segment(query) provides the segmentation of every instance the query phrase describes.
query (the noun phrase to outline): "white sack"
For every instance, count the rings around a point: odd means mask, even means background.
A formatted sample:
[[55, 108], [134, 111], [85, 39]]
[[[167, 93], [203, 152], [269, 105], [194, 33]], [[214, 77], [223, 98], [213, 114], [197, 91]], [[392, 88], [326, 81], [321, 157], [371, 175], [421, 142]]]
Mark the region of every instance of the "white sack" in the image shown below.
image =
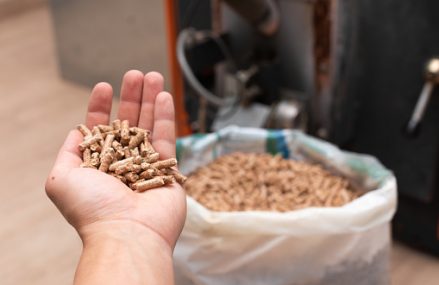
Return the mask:
[[207, 209], [190, 197], [187, 198], [188, 208], [186, 223], [174, 252], [176, 275], [176, 284], [200, 284], [293, 285], [311, 284], [340, 285], [372, 285], [389, 284], [389, 271], [390, 221], [396, 209], [396, 181], [392, 173], [386, 169], [373, 157], [345, 152], [330, 144], [308, 136], [298, 131], [271, 131], [256, 129], [229, 127], [216, 133], [204, 136], [194, 136], [181, 139], [177, 142], [177, 148], [180, 170], [186, 174], [222, 155], [236, 151], [281, 153], [286, 157], [320, 163], [332, 171], [346, 177], [357, 186], [370, 191], [357, 199], [341, 207], [327, 208], [308, 208], [284, 213], [255, 211], [243, 212], [215, 212]]

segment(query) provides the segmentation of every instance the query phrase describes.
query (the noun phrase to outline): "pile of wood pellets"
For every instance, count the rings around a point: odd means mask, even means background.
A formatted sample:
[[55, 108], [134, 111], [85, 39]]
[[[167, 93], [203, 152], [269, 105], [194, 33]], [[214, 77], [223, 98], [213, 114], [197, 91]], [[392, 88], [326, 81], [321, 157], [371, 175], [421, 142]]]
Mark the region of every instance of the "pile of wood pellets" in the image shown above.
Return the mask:
[[300, 209], [308, 207], [334, 207], [341, 206], [357, 198], [360, 194], [354, 190], [346, 179], [332, 174], [317, 165], [285, 159], [278, 155], [247, 153], [234, 153], [220, 157], [209, 164], [198, 169], [189, 176], [185, 184], [186, 193], [205, 206], [213, 211], [248, 211], [252, 210], [269, 211], [278, 211], [282, 212]]
[[94, 126], [91, 130], [82, 124], [78, 125], [77, 129], [83, 134], [84, 138], [83, 142], [79, 144], [79, 150], [82, 152], [83, 160], [81, 167], [94, 168], [111, 175], [117, 178], [133, 190], [137, 192], [143, 192], [150, 189], [173, 183], [175, 180], [182, 185], [187, 178], [176, 170], [177, 160], [174, 158], [163, 160], [159, 160], [160, 155], [154, 149], [150, 140], [150, 131], [145, 130], [137, 127], [130, 127], [128, 120], [115, 120], [109, 125], [100, 125]]

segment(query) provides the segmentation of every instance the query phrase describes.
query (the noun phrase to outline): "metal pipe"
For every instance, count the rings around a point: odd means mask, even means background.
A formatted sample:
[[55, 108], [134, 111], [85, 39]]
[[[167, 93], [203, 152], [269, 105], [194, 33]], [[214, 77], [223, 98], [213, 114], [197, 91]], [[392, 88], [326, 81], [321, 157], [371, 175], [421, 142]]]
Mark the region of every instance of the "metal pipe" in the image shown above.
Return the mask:
[[263, 34], [267, 36], [273, 35], [278, 29], [280, 20], [278, 8], [276, 4], [273, 0], [224, 0], [225, 3], [248, 22], [253, 26], [254, 26]]

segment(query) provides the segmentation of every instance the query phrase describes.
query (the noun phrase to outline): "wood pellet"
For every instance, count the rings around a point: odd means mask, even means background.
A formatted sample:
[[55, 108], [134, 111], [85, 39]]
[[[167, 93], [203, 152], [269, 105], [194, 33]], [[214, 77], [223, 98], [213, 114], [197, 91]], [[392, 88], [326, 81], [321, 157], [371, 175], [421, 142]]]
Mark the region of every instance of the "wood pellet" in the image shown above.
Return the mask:
[[163, 160], [159, 159], [160, 155], [156, 152], [151, 143], [149, 131], [136, 127], [130, 127], [127, 120], [115, 120], [109, 125], [99, 125], [92, 128], [92, 130], [81, 124], [76, 127], [84, 136], [83, 142], [79, 143], [79, 150], [82, 152], [83, 162], [80, 167], [93, 168], [113, 176], [121, 181], [133, 190], [137, 192], [141, 192], [173, 183], [175, 181], [180, 184], [184, 183], [186, 179], [175, 167], [178, 161], [174, 158]]
[[333, 175], [318, 165], [285, 159], [278, 155], [247, 153], [234, 153], [220, 157], [211, 163], [198, 169], [189, 176], [184, 186], [187, 193], [204, 206], [215, 211], [248, 211], [252, 210], [285, 212], [310, 207], [334, 207], [341, 206], [358, 197], [359, 193], [354, 190], [345, 178]]

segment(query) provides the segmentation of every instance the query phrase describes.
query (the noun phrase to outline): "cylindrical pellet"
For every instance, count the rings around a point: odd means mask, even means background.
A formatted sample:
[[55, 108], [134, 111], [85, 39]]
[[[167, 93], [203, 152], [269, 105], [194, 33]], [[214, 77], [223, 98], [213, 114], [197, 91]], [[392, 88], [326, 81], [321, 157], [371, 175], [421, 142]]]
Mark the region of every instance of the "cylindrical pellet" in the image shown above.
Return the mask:
[[162, 186], [165, 184], [162, 177], [156, 177], [142, 182], [136, 183], [135, 187], [137, 192], [143, 192], [150, 189]]
[[176, 165], [177, 165], [177, 160], [174, 158], [170, 158], [165, 160], [159, 161], [152, 163], [152, 167], [159, 169], [168, 168], [172, 167]]

